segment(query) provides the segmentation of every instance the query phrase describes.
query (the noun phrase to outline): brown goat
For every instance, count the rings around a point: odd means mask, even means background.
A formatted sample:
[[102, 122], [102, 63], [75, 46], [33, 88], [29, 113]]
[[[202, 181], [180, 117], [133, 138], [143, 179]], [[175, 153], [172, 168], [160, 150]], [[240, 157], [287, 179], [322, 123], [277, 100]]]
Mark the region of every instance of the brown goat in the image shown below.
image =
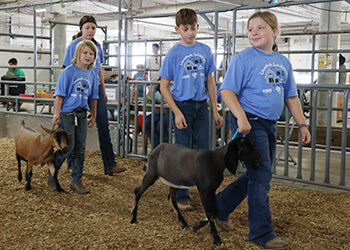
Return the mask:
[[32, 169], [33, 165], [41, 165], [47, 164], [55, 182], [57, 192], [62, 192], [63, 190], [58, 182], [57, 176], [58, 174], [58, 169], [55, 169], [54, 164], [54, 150], [67, 150], [67, 142], [68, 136], [72, 134], [66, 132], [60, 128], [52, 130], [41, 126], [43, 130], [47, 132], [50, 135], [44, 138], [41, 134], [24, 126], [24, 121], [21, 122], [23, 127], [18, 135], [15, 141], [16, 149], [16, 156], [18, 163], [18, 179], [21, 183], [22, 179], [21, 166], [21, 160], [27, 161], [26, 176], [26, 181], [27, 181], [25, 189], [30, 191], [31, 185]]

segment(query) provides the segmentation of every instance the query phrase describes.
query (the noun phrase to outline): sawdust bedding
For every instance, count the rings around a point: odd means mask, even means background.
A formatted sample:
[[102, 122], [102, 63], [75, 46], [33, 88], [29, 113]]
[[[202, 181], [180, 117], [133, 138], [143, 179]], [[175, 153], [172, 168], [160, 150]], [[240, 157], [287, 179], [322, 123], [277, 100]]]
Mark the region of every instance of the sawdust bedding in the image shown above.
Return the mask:
[[[49, 189], [47, 185], [47, 167], [34, 167], [32, 182], [33, 189], [29, 191], [24, 190], [25, 180], [19, 183], [17, 179], [17, 163], [15, 159], [14, 139], [0, 138], [1, 167], [0, 172], [0, 249], [215, 249], [260, 249], [262, 248], [248, 241], [248, 208], [245, 200], [229, 217], [237, 230], [230, 232], [219, 232], [222, 242], [222, 246], [214, 247], [209, 225], [195, 233], [191, 229], [183, 230], [167, 199], [168, 188], [159, 180], [145, 192], [139, 204], [138, 224], [130, 224], [132, 206], [134, 198], [133, 189], [140, 184], [144, 173], [142, 169], [145, 162], [141, 160], [117, 158], [118, 165], [127, 167], [127, 171], [112, 177], [104, 176], [100, 152], [90, 150], [86, 154], [83, 184], [92, 191], [88, 195], [80, 195], [69, 190], [70, 177], [64, 164], [59, 173], [59, 180], [66, 193], [58, 193]], [[273, 184], [270, 193], [270, 205], [276, 234], [289, 241], [292, 249], [350, 249], [350, 198], [348, 192], [335, 192], [313, 191]], [[205, 217], [197, 191], [192, 191], [194, 211], [182, 213], [191, 227]], [[224, 181], [218, 191], [225, 187], [237, 177], [228, 176]]]

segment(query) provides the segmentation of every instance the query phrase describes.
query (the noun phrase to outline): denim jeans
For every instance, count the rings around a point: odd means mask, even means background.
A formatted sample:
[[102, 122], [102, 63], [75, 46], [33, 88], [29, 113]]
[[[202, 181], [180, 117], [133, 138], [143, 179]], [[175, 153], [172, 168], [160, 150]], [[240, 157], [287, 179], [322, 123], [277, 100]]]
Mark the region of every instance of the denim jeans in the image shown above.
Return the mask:
[[99, 86], [99, 98], [97, 102], [97, 114], [96, 121], [98, 132], [99, 144], [103, 162], [105, 175], [106, 174], [108, 174], [108, 170], [116, 166], [115, 157], [112, 144], [110, 135], [108, 118], [106, 101], [104, 96], [103, 91], [101, 86]]
[[[103, 87], [99, 86], [99, 98], [97, 102], [97, 112], [96, 123], [98, 131], [99, 144], [103, 162], [104, 168], [104, 173], [108, 175], [108, 170], [116, 166], [115, 158], [113, 148], [111, 141], [109, 128], [108, 117], [107, 105], [105, 99], [102, 88]], [[68, 168], [71, 169], [71, 156], [69, 156], [67, 160]]]
[[[154, 148], [160, 144], [161, 124], [160, 117], [160, 113], [155, 113], [154, 116], [154, 132], [153, 143], [152, 148]], [[161, 142], [169, 142], [169, 115], [170, 114], [166, 113], [163, 116], [163, 141]], [[148, 115], [146, 118], [146, 134], [147, 132], [149, 138], [152, 139], [151, 131], [152, 125], [152, 115]]]
[[[252, 127], [251, 132], [246, 136], [254, 140], [260, 163], [257, 171], [253, 170], [246, 162], [246, 172], [235, 181], [230, 184], [221, 192], [217, 194], [218, 216], [219, 220], [227, 221], [231, 212], [248, 196], [248, 217], [250, 225], [249, 240], [263, 246], [269, 241], [277, 237], [273, 232], [273, 228], [270, 211], [268, 193], [270, 189], [270, 184], [272, 177], [272, 166], [275, 157], [276, 143], [276, 122], [274, 121], [263, 119], [257, 116], [247, 113], [247, 117]], [[236, 131], [237, 127], [237, 121], [230, 111], [229, 119], [231, 131]]]
[[[183, 114], [186, 120], [187, 124], [187, 129], [177, 129], [175, 123], [175, 116], [173, 113], [173, 119], [175, 142], [177, 144], [179, 144], [189, 148], [198, 149], [209, 149], [209, 123], [208, 106], [206, 101], [186, 101], [180, 102], [176, 101], [175, 100], [176, 104]], [[188, 189], [178, 189], [176, 198], [177, 202], [188, 201], [189, 199], [189, 193]]]
[[84, 161], [85, 155], [86, 137], [87, 133], [87, 124], [86, 111], [78, 111], [80, 112], [72, 111], [74, 112], [60, 113], [60, 123], [59, 127], [65, 131], [73, 134], [68, 137], [68, 150], [64, 153], [61, 151], [56, 151], [54, 161], [55, 167], [59, 169], [67, 157], [71, 154], [72, 174], [72, 179], [75, 181], [79, 180], [82, 176], [83, 172]]

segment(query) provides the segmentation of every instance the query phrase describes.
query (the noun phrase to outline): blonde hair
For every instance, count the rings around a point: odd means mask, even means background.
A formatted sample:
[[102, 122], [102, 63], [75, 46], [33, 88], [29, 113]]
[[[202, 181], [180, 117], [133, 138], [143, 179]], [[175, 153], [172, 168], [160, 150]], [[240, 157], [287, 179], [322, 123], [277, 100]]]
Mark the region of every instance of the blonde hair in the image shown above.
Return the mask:
[[[276, 28], [278, 28], [278, 23], [277, 18], [273, 13], [268, 11], [263, 11], [265, 12], [258, 11], [251, 15], [248, 20], [248, 26], [249, 26], [249, 22], [253, 19], [259, 17], [265, 21], [271, 28], [273, 30]], [[278, 47], [275, 41], [272, 48], [272, 50], [273, 50], [277, 52], [278, 51]], [[249, 27], [247, 28], [249, 29]]]
[[187, 8], [183, 8], [178, 11], [176, 15], [176, 25], [178, 28], [181, 24], [184, 25], [188, 25], [186, 24], [193, 25], [194, 25], [198, 23], [198, 20], [196, 12], [194, 10]]
[[94, 55], [94, 59], [92, 63], [88, 65], [88, 69], [90, 69], [94, 68], [95, 64], [95, 60], [97, 55], [97, 51], [96, 47], [93, 42], [92, 42], [89, 40], [86, 40], [82, 41], [77, 44], [73, 59], [71, 60], [72, 64], [76, 65], [77, 61], [81, 59], [80, 58], [82, 52], [85, 48], [86, 47], [90, 48], [93, 51]]

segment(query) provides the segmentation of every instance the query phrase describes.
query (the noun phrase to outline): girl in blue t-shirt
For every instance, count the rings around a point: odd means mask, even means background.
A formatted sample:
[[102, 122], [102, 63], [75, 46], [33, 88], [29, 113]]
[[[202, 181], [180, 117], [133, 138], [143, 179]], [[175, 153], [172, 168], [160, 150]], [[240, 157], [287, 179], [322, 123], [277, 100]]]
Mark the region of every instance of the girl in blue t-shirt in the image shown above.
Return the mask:
[[[71, 134], [68, 139], [68, 149], [66, 152], [58, 151], [55, 154], [55, 168], [59, 169], [66, 158], [72, 153], [72, 181], [70, 185], [71, 189], [76, 191], [81, 194], [90, 192], [82, 184], [81, 179], [83, 172], [83, 166], [84, 162], [87, 127], [93, 127], [96, 119], [96, 114], [98, 94], [98, 87], [96, 75], [93, 69], [96, 56], [96, 48], [92, 41], [81, 41], [77, 46], [72, 63], [72, 64], [63, 70], [58, 79], [54, 96], [55, 100], [55, 111], [52, 122]], [[56, 188], [52, 181], [52, 178], [49, 174], [49, 187]], [[87, 110], [91, 111], [91, 117], [87, 121]]]
[[250, 224], [249, 240], [270, 249], [285, 249], [289, 248], [289, 243], [279, 238], [274, 234], [271, 219], [268, 197], [272, 175], [272, 165], [275, 159], [276, 139], [276, 124], [285, 104], [289, 110], [299, 128], [301, 139], [300, 143], [304, 145], [310, 143], [311, 137], [306, 124], [298, 97], [291, 64], [284, 56], [276, 52], [277, 48], [275, 41], [279, 31], [276, 16], [270, 12], [256, 12], [248, 19], [248, 38], [252, 47], [245, 49], [232, 59], [221, 88], [221, 95], [230, 110], [230, 129], [235, 132], [238, 127], [240, 134], [245, 134], [255, 141], [256, 149], [259, 155], [259, 168], [256, 172], [247, 164], [246, 172], [217, 195], [218, 212], [217, 223], [223, 230], [229, 231], [234, 229], [229, 220], [230, 213], [248, 196], [248, 204], [249, 210], [248, 217]]
[[[90, 15], [86, 15], [81, 18], [79, 22], [80, 32], [76, 35], [74, 40], [70, 43], [66, 50], [65, 59], [64, 57], [63, 67], [69, 66], [75, 52], [76, 46], [79, 42], [85, 40], [89, 40], [93, 42], [97, 48], [97, 52], [95, 65], [93, 69], [96, 75], [99, 92], [99, 98], [97, 104], [97, 114], [96, 121], [98, 132], [99, 144], [103, 162], [105, 175], [111, 175], [122, 172], [126, 170], [126, 168], [117, 166], [114, 153], [110, 135], [108, 119], [107, 108], [107, 98], [101, 64], [105, 61], [104, 60], [101, 45], [94, 38], [96, 32], [97, 26], [96, 21], [94, 17]], [[68, 164], [68, 168], [71, 168], [70, 159], [67, 160]]]

